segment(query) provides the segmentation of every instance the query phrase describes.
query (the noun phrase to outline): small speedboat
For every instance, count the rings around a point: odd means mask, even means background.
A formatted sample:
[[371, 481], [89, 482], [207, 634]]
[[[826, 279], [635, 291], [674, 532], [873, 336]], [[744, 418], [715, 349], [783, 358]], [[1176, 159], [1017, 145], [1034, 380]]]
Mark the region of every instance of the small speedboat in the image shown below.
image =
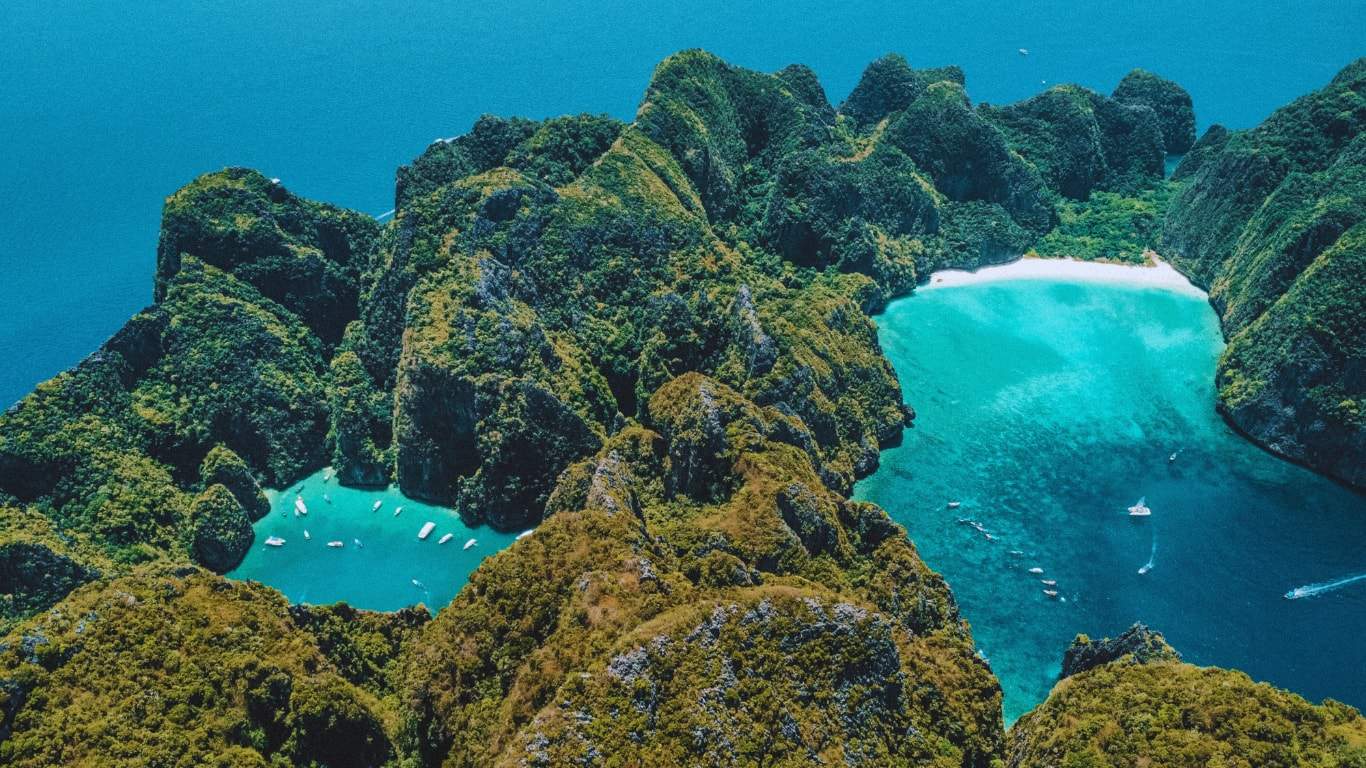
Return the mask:
[[353, 542], [357, 548], [363, 548], [363, 546], [362, 541], [357, 538], [353, 538]]
[[[402, 512], [403, 508], [400, 504], [400, 506], [396, 507], [392, 515], [396, 517]], [[378, 508], [377, 506], [376, 509]]]
[[426, 540], [432, 531], [437, 525], [433, 522], [426, 522], [421, 528], [417, 536], [419, 540]]
[[961, 506], [961, 502], [957, 501], [950, 501], [946, 504], [948, 509], [956, 509]]
[[1041, 584], [1050, 587], [1055, 587], [1057, 584], [1056, 580], [1048, 579], [1041, 580]]
[[1058, 596], [1058, 591], [1051, 589], [1045, 589], [1042, 593], [1051, 599], [1056, 599]]
[[1175, 453], [1170, 454], [1169, 459], [1168, 458], [1170, 464], [1171, 463], [1175, 462], [1177, 457], [1177, 453], [1173, 452]]
[[1146, 504], [1146, 497], [1141, 497], [1140, 500], [1128, 508], [1128, 514], [1132, 517], [1147, 517], [1151, 515], [1152, 511]]
[[1039, 567], [1033, 567], [1027, 570], [1029, 574], [1038, 575], [1044, 573], [1043, 569]]
[[376, 511], [383, 505], [383, 500], [376, 500], [372, 507], [372, 512]]
[[454, 537], [454, 533], [446, 533], [438, 540], [438, 544], [443, 545], [447, 543]]
[[1150, 571], [1152, 566], [1148, 564], [1145, 564], [1138, 569], [1137, 573], [1140, 575], [1146, 575]]
[[515, 540], [520, 540], [526, 538], [530, 536], [534, 533], [534, 529], [530, 529], [517, 535]]
[[270, 536], [264, 541], [265, 545], [273, 547], [280, 547], [286, 544], [286, 540], [277, 536]]
[[420, 589], [426, 589], [424, 584], [420, 581], [416, 579], [412, 579], [411, 582], [414, 586]]
[[303, 532], [303, 535], [306, 540], [310, 540], [311, 536], [308, 530], [305, 529]]
[[1024, 552], [1021, 550], [1015, 549], [1017, 550], [1009, 550], [1009, 554], [1013, 556], [1023, 556]]
[[323, 499], [326, 503], [330, 505], [332, 501], [329, 494], [323, 494]]
[[1025, 48], [1019, 48], [1018, 51], [1021, 56], [1028, 56], [1029, 54], [1029, 50]]
[[344, 547], [344, 541], [339, 540], [328, 541], [327, 546], [331, 548], [340, 548]]
[[471, 538], [463, 545], [463, 549], [467, 550], [477, 545], [477, 541], [475, 538]]

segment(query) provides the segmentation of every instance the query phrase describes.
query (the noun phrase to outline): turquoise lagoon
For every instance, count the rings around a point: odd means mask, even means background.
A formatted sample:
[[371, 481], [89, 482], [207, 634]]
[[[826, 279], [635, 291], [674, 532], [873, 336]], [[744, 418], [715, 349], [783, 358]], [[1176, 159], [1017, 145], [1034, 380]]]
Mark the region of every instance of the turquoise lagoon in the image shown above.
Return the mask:
[[[292, 603], [324, 604], [342, 601], [363, 609], [394, 610], [421, 602], [434, 612], [451, 602], [483, 559], [513, 543], [517, 534], [466, 526], [455, 511], [404, 497], [397, 489], [361, 489], [341, 487], [334, 478], [324, 481], [325, 469], [286, 489], [267, 491], [272, 511], [254, 525], [256, 540], [240, 566], [226, 575], [234, 579], [259, 581], [280, 590]], [[308, 514], [300, 517], [293, 512], [296, 496], [303, 498]], [[420, 530], [427, 521], [436, 524], [426, 541], [417, 539]], [[274, 547], [264, 544], [271, 535], [285, 539], [284, 546]], [[327, 546], [331, 541], [342, 541], [340, 549]], [[478, 542], [466, 550], [463, 545], [472, 538]], [[445, 545], [438, 542], [447, 534], [453, 534]]]
[[[1328, 697], [1366, 706], [1366, 581], [1350, 583], [1311, 598], [1286, 600], [1288, 589], [1366, 573], [1366, 498], [1264, 452], [1234, 433], [1214, 411], [1213, 370], [1223, 345], [1217, 319], [1202, 294], [1180, 281], [1150, 281], [1159, 270], [1091, 265], [1104, 280], [1085, 279], [1088, 270], [1074, 265], [1056, 277], [1025, 260], [999, 274], [1039, 273], [1024, 279], [950, 278], [924, 286], [877, 317], [880, 339], [918, 416], [901, 446], [883, 452], [881, 469], [857, 485], [856, 496], [879, 503], [908, 530], [925, 561], [946, 576], [981, 649], [1002, 681], [1008, 723], [1045, 698], [1057, 677], [1063, 650], [1077, 633], [1111, 637], [1138, 620], [1160, 629], [1189, 662], [1232, 667], [1315, 700]], [[1133, 520], [1125, 510], [1144, 496], [1152, 517]], [[1057, 581], [1058, 599], [1045, 596], [1042, 578]]]

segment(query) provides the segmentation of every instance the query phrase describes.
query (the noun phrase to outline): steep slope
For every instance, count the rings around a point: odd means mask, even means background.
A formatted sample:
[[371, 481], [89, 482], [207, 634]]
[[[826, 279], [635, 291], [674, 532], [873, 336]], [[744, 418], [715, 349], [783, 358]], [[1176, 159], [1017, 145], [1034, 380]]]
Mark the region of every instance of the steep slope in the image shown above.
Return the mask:
[[262, 766], [277, 764], [377, 767], [395, 756], [388, 735], [393, 713], [379, 700], [343, 679], [326, 660], [311, 637], [292, 623], [283, 597], [260, 585], [234, 583], [195, 568], [147, 568], [109, 583], [87, 586], [0, 640], [0, 761], [9, 766], [185, 765]]
[[1360, 309], [1366, 302], [1366, 283], [1362, 283], [1362, 223], [1366, 218], [1366, 58], [1344, 68], [1328, 86], [1276, 111], [1258, 128], [1232, 134], [1212, 128], [1177, 171], [1186, 181], [1172, 202], [1163, 230], [1164, 253], [1208, 290], [1230, 343], [1218, 367], [1219, 407], [1240, 430], [1277, 453], [1312, 466], [1356, 486], [1366, 486], [1366, 418], [1360, 405], [1366, 392], [1366, 334]]
[[1331, 701], [1315, 707], [1296, 695], [1251, 680], [1240, 672], [1184, 664], [1159, 636], [1137, 627], [1116, 640], [1097, 643], [1079, 637], [1067, 656], [1093, 656], [1089, 663], [1076, 665], [1056, 686], [1047, 701], [1023, 717], [1010, 731], [1009, 762], [1010, 768], [1032, 768], [1036, 766], [1162, 766], [1172, 768], [1194, 768], [1212, 765], [1267, 768], [1342, 767], [1366, 764], [1366, 721], [1354, 709]]

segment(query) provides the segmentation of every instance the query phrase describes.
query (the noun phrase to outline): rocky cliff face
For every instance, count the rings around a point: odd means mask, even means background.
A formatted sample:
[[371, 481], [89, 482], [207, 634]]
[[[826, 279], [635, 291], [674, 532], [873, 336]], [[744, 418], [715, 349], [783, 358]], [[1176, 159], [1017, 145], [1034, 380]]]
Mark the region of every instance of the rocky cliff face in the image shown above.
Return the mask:
[[1187, 181], [1172, 202], [1163, 233], [1164, 253], [1208, 290], [1230, 342], [1218, 369], [1219, 406], [1236, 427], [1267, 448], [1357, 486], [1366, 486], [1366, 420], [1361, 405], [1366, 394], [1366, 332], [1360, 308], [1366, 301], [1363, 267], [1366, 257], [1366, 60], [1359, 60], [1341, 71], [1328, 86], [1277, 111], [1257, 128], [1232, 134], [1212, 128], [1177, 171]]

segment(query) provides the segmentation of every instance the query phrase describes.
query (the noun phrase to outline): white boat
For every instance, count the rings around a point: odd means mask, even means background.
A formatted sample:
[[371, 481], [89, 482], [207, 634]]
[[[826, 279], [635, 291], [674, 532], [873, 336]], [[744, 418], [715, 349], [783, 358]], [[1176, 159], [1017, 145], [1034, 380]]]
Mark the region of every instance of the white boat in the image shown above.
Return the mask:
[[433, 522], [428, 521], [422, 526], [417, 536], [419, 540], [425, 540], [436, 526], [437, 525]]
[[357, 538], [353, 538], [353, 542], [357, 548], [362, 548], [363, 546], [362, 542]]
[[332, 502], [330, 495], [324, 493], [323, 497], [324, 501], [328, 504], [331, 504]]
[[322, 474], [322, 481], [327, 482], [331, 478], [333, 471], [331, 468], [325, 468]]
[[308, 530], [306, 528], [303, 532], [303, 537], [304, 535], [305, 540], [310, 540], [311, 536]]
[[1052, 599], [1056, 599], [1058, 596], [1057, 590], [1050, 589], [1046, 589], [1042, 591], [1046, 596]]
[[331, 548], [341, 548], [344, 546], [344, 542], [339, 540], [335, 540], [327, 542], [327, 546]]
[[515, 540], [520, 540], [528, 537], [533, 534], [535, 529], [529, 529], [517, 535]]
[[404, 508], [400, 505], [394, 511], [392, 515], [396, 517], [400, 514], [403, 509]]
[[1029, 53], [1028, 49], [1024, 48], [1019, 48], [1018, 51], [1021, 56], [1027, 56], [1030, 54]]
[[416, 579], [412, 579], [411, 582], [414, 586], [420, 589], [425, 589], [425, 585], [420, 581]]
[[1177, 453], [1173, 452], [1175, 453], [1170, 454], [1169, 459], [1169, 463], [1174, 463], [1177, 457]]
[[281, 547], [286, 543], [285, 539], [277, 536], [270, 536], [264, 541], [265, 545], [273, 547]]
[[444, 545], [450, 541], [454, 537], [454, 533], [448, 533], [439, 538], [438, 544]]
[[1146, 575], [1151, 569], [1151, 565], [1145, 564], [1138, 569], [1137, 573], [1140, 575]]
[[948, 509], [956, 509], [961, 506], [961, 502], [957, 501], [950, 501], [946, 504]]
[[372, 507], [372, 512], [376, 511], [383, 505], [383, 500], [376, 500]]
[[1044, 572], [1042, 568], [1038, 567], [1033, 567], [1028, 570], [1028, 573], [1036, 575], [1042, 574]]
[[1055, 587], [1057, 583], [1056, 580], [1048, 579], [1044, 579], [1040, 581], [1044, 586]]
[[477, 545], [477, 540], [474, 538], [470, 538], [464, 545], [462, 549], [467, 550]]
[[301, 497], [297, 495], [294, 503], [294, 507], [296, 514], [305, 516], [309, 513], [305, 503]]
[[1132, 506], [1128, 508], [1128, 514], [1132, 517], [1146, 517], [1151, 515], [1152, 511], [1145, 503], [1147, 497], [1141, 497], [1139, 501]]

